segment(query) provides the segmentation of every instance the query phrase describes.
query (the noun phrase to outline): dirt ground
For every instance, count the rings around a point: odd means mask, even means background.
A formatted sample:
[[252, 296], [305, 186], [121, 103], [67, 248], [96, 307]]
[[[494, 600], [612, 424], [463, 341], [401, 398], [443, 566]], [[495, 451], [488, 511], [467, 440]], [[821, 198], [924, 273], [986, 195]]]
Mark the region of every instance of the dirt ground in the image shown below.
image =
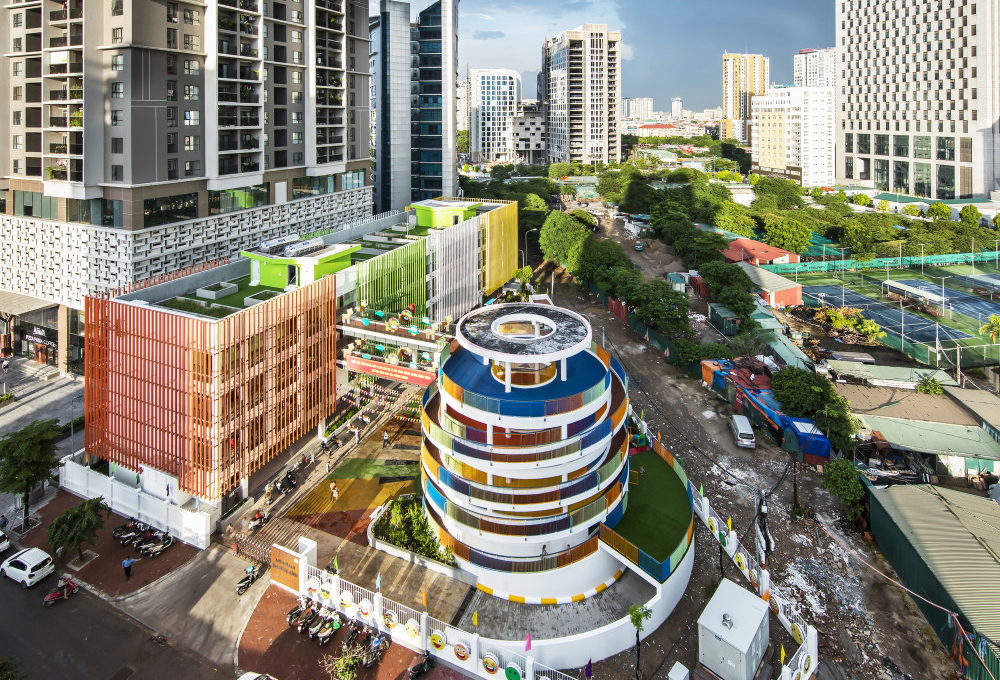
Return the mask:
[[[819, 630], [821, 661], [845, 679], [953, 678], [955, 669], [924, 618], [908, 596], [851, 557], [828, 534], [835, 535], [853, 551], [888, 574], [893, 572], [874, 546], [843, 520], [840, 505], [820, 486], [821, 474], [802, 465], [794, 476], [789, 466], [790, 457], [765, 435], [759, 436], [757, 450], [735, 448], [726, 423], [732, 406], [675, 367], [577, 285], [561, 270], [556, 271], [554, 302], [585, 315], [596, 331], [603, 329], [607, 349], [618, 356], [631, 375], [630, 394], [634, 407], [682, 460], [690, 479], [713, 499], [713, 508], [730, 517], [742, 539], [755, 516], [755, 488], [771, 491], [770, 528], [778, 546], [768, 563], [775, 591], [796, 600], [804, 617]], [[663, 677], [676, 660], [692, 668], [697, 662], [697, 618], [720, 577], [719, 553], [706, 529], [697, 522], [696, 558], [690, 586], [672, 616], [642, 643], [642, 670], [645, 677]], [[594, 665], [595, 678], [622, 678], [634, 673], [635, 651], [630, 650]], [[789, 655], [797, 646], [773, 618], [770, 637], [776, 651], [782, 644]], [[793, 486], [797, 486], [799, 502], [809, 509], [811, 518], [791, 518]], [[724, 565], [726, 577], [748, 587], [731, 562]], [[552, 268], [545, 264], [536, 271], [551, 281]]]

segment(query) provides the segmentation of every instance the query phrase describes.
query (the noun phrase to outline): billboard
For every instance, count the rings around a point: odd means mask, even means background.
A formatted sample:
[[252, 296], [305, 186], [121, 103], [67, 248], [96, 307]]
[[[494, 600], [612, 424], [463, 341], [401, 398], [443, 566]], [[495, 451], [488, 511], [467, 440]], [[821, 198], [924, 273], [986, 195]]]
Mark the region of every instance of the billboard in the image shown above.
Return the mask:
[[366, 359], [352, 355], [348, 355], [345, 360], [347, 370], [386, 379], [413, 384], [425, 387], [433, 383], [436, 377], [436, 372], [417, 370], [406, 366], [396, 365], [385, 362]]

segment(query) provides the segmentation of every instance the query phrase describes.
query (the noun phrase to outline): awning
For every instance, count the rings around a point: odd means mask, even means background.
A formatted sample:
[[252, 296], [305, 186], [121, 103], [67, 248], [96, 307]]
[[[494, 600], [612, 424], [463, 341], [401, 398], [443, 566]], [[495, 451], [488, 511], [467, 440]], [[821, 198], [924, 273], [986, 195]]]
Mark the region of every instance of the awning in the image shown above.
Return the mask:
[[51, 307], [57, 304], [55, 303], [22, 294], [5, 291], [0, 291], [0, 313], [11, 314], [15, 316], [19, 316], [34, 311]]

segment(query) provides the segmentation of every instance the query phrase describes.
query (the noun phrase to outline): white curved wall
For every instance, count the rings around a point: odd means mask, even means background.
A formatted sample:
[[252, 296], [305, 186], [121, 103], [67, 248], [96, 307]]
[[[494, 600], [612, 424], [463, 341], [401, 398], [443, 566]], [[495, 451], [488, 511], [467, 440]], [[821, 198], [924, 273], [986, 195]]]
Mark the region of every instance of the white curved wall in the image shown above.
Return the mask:
[[476, 575], [480, 583], [496, 592], [531, 598], [566, 598], [585, 593], [610, 579], [620, 570], [624, 569], [620, 562], [608, 553], [600, 549], [592, 555], [579, 561], [558, 569], [534, 573], [508, 573], [489, 570], [458, 560], [461, 568]]

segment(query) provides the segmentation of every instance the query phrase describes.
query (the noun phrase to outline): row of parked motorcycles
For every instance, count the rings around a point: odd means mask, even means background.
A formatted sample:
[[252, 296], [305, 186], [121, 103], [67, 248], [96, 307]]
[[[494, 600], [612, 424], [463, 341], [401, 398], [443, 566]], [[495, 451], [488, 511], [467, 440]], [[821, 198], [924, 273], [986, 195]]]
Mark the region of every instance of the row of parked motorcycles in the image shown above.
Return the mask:
[[136, 552], [151, 558], [156, 558], [174, 544], [175, 540], [168, 532], [159, 530], [152, 526], [133, 518], [126, 523], [114, 528], [112, 532], [113, 537], [119, 541], [122, 546], [132, 545]]

